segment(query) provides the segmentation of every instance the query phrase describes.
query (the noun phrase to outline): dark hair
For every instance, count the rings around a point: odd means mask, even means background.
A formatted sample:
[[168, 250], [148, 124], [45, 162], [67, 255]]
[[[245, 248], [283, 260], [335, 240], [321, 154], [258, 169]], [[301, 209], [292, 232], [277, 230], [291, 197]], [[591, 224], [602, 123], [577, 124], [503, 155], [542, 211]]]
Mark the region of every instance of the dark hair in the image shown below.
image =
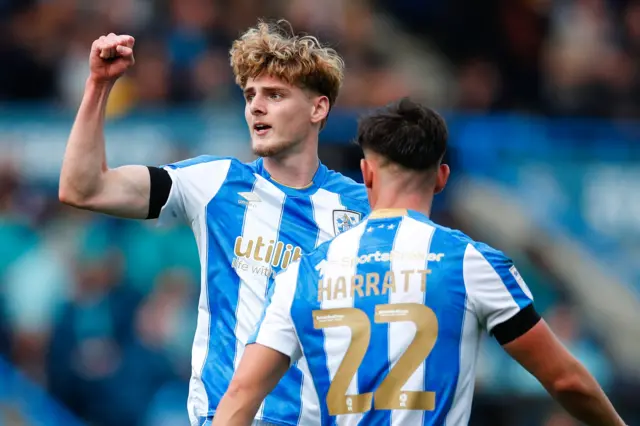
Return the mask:
[[357, 142], [363, 150], [370, 150], [407, 169], [419, 171], [426, 171], [437, 167], [442, 160], [447, 148], [448, 131], [444, 119], [435, 111], [407, 98], [403, 98], [399, 101], [388, 105], [361, 119], [359, 123]]

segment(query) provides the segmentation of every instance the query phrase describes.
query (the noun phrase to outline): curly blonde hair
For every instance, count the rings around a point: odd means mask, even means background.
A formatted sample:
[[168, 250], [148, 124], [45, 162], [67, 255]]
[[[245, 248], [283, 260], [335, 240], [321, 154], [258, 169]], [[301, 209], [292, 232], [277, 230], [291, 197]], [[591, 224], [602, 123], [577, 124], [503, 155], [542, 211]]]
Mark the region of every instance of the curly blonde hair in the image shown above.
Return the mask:
[[255, 78], [263, 74], [279, 78], [287, 83], [311, 90], [328, 97], [331, 108], [334, 104], [343, 81], [344, 73], [344, 62], [334, 49], [323, 47], [315, 37], [307, 35], [303, 36], [295, 35], [290, 23], [285, 20], [279, 20], [274, 24], [260, 21], [257, 26], [249, 29], [238, 39], [234, 42], [230, 51], [230, 60], [237, 84], [244, 89], [249, 78]]

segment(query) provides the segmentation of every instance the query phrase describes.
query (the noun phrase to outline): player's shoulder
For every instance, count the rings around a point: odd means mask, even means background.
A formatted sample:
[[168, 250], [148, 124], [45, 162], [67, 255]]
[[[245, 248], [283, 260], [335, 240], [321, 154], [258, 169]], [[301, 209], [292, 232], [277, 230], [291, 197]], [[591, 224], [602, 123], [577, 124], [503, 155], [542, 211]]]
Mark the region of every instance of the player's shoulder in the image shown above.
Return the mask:
[[213, 165], [220, 162], [226, 163], [239, 162], [236, 158], [230, 157], [219, 156], [211, 155], [201, 155], [198, 156], [182, 160], [167, 164], [162, 167], [164, 167], [176, 170], [189, 168], [197, 166], [208, 165]]
[[287, 268], [282, 270], [277, 274], [275, 286], [284, 291], [296, 292], [302, 282], [304, 289], [308, 290], [313, 287], [316, 281], [316, 277], [321, 268], [321, 264], [327, 253], [329, 246], [326, 242], [310, 252], [305, 253], [298, 259], [290, 264]]
[[250, 179], [257, 171], [257, 167], [256, 162], [246, 163], [234, 157], [227, 156], [205, 155], [202, 155], [168, 164], [161, 167], [172, 170], [185, 178], [193, 177], [194, 179], [207, 183], [209, 179], [200, 179], [203, 174], [211, 177], [211, 174], [218, 176], [218, 179], [227, 180], [239, 180]]
[[[478, 241], [472, 238], [460, 230], [451, 228], [428, 221], [429, 225], [433, 226], [435, 229], [433, 240], [437, 238], [440, 247], [444, 248], [448, 252], [462, 258], [470, 260], [477, 259], [483, 259], [492, 264], [497, 264], [507, 262], [511, 260], [501, 251], [484, 242]], [[409, 214], [409, 217], [427, 223], [418, 216]]]
[[458, 229], [455, 229], [436, 223], [426, 216], [418, 212], [413, 211], [409, 211], [406, 218], [413, 223], [416, 227], [422, 226], [434, 228], [433, 232], [432, 241], [437, 240], [440, 245], [451, 250], [461, 251], [463, 252], [469, 244], [473, 244], [476, 242], [473, 239]]
[[314, 275], [314, 272], [321, 272], [321, 263], [329, 258], [329, 251], [331, 247], [337, 247], [339, 248], [344, 246], [344, 242], [354, 238], [358, 238], [363, 234], [363, 230], [366, 226], [366, 221], [363, 221], [352, 228], [339, 234], [333, 238], [323, 242], [314, 249], [302, 255], [300, 259], [300, 272], [304, 271], [304, 273]]
[[367, 191], [364, 185], [355, 181], [351, 178], [331, 169], [327, 169], [327, 176], [323, 185], [322, 188], [330, 192], [337, 193], [344, 197], [354, 200], [368, 203]]
[[467, 262], [476, 264], [481, 263], [487, 263], [495, 269], [500, 269], [513, 266], [513, 260], [502, 251], [495, 248], [483, 242], [473, 241], [466, 250], [465, 258]]
[[320, 271], [320, 266], [327, 257], [329, 249], [335, 238], [324, 242], [311, 251], [302, 255], [300, 259], [300, 264], [297, 273], [300, 275], [308, 277], [315, 277], [316, 273]]
[[462, 232], [458, 230], [454, 230], [446, 228], [449, 232], [448, 235], [451, 240], [456, 242], [454, 244], [458, 245], [461, 251], [461, 254], [465, 262], [482, 263], [486, 262], [495, 268], [502, 265], [512, 264], [512, 260], [503, 252], [484, 242], [475, 240]]

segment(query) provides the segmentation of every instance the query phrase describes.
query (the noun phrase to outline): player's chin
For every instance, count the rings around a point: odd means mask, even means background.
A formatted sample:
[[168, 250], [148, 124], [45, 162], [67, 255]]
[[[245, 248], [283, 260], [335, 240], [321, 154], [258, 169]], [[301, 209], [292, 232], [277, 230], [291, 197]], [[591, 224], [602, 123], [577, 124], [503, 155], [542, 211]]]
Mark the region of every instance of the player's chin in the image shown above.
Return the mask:
[[271, 157], [276, 156], [284, 152], [288, 148], [289, 144], [283, 142], [271, 141], [262, 139], [256, 140], [254, 139], [252, 142], [252, 148], [254, 155], [261, 157]]

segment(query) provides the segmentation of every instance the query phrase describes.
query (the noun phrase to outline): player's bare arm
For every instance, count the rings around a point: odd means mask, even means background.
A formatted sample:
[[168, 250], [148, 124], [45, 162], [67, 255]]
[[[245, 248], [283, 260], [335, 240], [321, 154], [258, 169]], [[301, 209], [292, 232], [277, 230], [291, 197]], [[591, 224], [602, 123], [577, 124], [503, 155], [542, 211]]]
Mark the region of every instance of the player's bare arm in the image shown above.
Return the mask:
[[135, 62], [133, 52], [134, 38], [128, 35], [109, 34], [100, 38], [93, 43], [90, 54], [90, 75], [86, 82], [85, 92], [68, 141], [63, 161], [59, 185], [59, 198], [64, 203], [80, 208], [128, 218], [145, 218], [149, 216], [151, 182], [149, 169], [145, 166], [127, 166], [110, 169], [106, 163], [104, 128], [106, 107], [109, 94], [115, 83]]
[[237, 370], [228, 388], [217, 409], [213, 422], [214, 426], [222, 425], [227, 426], [250, 426], [264, 398], [269, 394], [284, 375], [290, 366], [290, 358], [280, 352], [256, 343], [247, 346]]
[[624, 426], [624, 423], [597, 382], [581, 363], [574, 357], [568, 351], [556, 337], [544, 321], [540, 320], [537, 324], [524, 334], [503, 346], [508, 353], [526, 369], [535, 376], [553, 397], [572, 415], [589, 426]]

